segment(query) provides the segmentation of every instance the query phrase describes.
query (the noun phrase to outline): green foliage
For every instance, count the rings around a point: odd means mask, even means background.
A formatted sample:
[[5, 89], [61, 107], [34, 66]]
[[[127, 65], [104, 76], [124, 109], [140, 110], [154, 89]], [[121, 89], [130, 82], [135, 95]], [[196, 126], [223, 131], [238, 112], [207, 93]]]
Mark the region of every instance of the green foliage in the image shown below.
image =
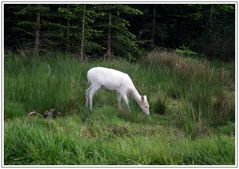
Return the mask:
[[192, 51], [187, 47], [184, 45], [180, 46], [179, 45], [179, 49], [176, 49], [176, 53], [181, 56], [192, 57], [194, 57], [198, 55], [197, 53]]
[[[101, 15], [96, 12], [95, 5], [85, 5], [85, 9], [83, 4], [81, 5], [73, 5], [67, 4], [69, 5], [62, 5], [58, 7], [58, 11], [56, 14], [59, 18], [63, 17], [64, 18], [64, 22], [57, 20], [53, 23], [52, 24], [54, 29], [55, 27], [56, 31], [55, 36], [57, 39], [61, 33], [63, 36], [61, 40], [62, 45], [66, 47], [65, 48], [68, 52], [72, 52], [73, 51], [78, 53], [80, 49], [75, 50], [75, 46], [80, 46], [82, 35], [82, 23], [83, 13], [85, 17], [84, 27], [85, 31], [84, 32], [84, 43], [85, 49], [84, 47], [84, 52], [86, 55], [91, 54], [95, 52], [96, 53], [102, 50], [103, 48], [102, 44], [101, 44], [94, 40], [101, 34], [100, 30], [98, 30], [93, 26], [96, 19], [96, 18]], [[62, 27], [63, 29], [58, 30], [57, 28]]]
[[[62, 14], [63, 17], [67, 19], [76, 19], [76, 15], [74, 15], [72, 11], [71, 12], [70, 7], [69, 9], [67, 8], [59, 7], [58, 10], [59, 13]], [[69, 7], [71, 6], [67, 6]]]
[[[81, 4], [76, 5], [70, 4], [65, 5], [24, 5], [12, 14], [18, 18], [14, 26], [14, 31], [23, 33], [18, 44], [20, 49], [24, 47], [32, 50], [34, 44], [35, 28], [40, 29], [40, 31], [41, 53], [44, 53], [48, 51], [57, 51], [55, 50], [79, 54], [82, 36], [82, 19], [84, 14], [85, 19], [84, 26], [84, 54], [89, 57], [92, 56], [102, 57], [104, 55], [106, 48], [108, 25], [108, 12], [111, 7], [111, 5], [103, 5]], [[112, 24], [112, 51], [119, 56], [127, 58], [129, 60], [135, 60], [142, 55], [143, 50], [139, 48], [136, 42], [136, 36], [129, 29], [131, 25], [127, 18], [132, 15], [142, 15], [142, 12], [135, 8], [133, 8], [127, 5], [122, 5], [112, 5], [113, 13]], [[39, 11], [40, 15], [40, 25], [36, 23], [36, 16]]]
[[32, 15], [36, 12], [40, 12], [44, 15], [48, 14], [46, 13], [49, 12], [49, 8], [48, 6], [40, 5], [32, 5], [28, 4], [30, 5], [24, 5], [24, 8], [23, 8], [16, 13], [16, 14], [23, 15], [28, 14]]
[[143, 12], [138, 9], [132, 7], [128, 5], [124, 5], [118, 4], [120, 5], [114, 5], [112, 9], [117, 11], [117, 13], [116, 11], [117, 15], [124, 14], [124, 13], [132, 15], [143, 15]]
[[5, 41], [6, 47], [16, 51], [18, 47], [31, 49], [34, 42], [34, 34], [33, 29], [40, 25], [36, 23], [36, 13], [40, 12], [41, 18], [40, 26], [41, 30], [40, 32], [41, 52], [43, 53], [54, 50], [71, 53], [78, 54], [80, 49], [82, 21], [83, 14], [85, 14], [85, 33], [86, 43], [84, 53], [89, 56], [99, 57], [103, 57], [106, 51], [107, 45], [108, 18], [110, 10], [112, 15], [112, 50], [114, 56], [123, 57], [134, 61], [143, 55], [143, 51], [148, 51], [158, 47], [177, 49], [177, 53], [188, 56], [195, 55], [196, 53], [209, 58], [217, 58], [227, 60], [233, 60], [235, 53], [235, 4], [160, 4], [79, 4], [16, 4], [4, 4], [6, 32]]
[[108, 28], [108, 18], [109, 11], [111, 11], [112, 19], [111, 28], [112, 34], [111, 32], [112, 49], [111, 49], [113, 54], [125, 58], [130, 61], [138, 59], [142, 54], [143, 50], [139, 48], [138, 44], [136, 42], [136, 36], [130, 30], [131, 25], [129, 21], [128, 22], [128, 17], [133, 16], [142, 15], [143, 13], [139, 10], [128, 5], [124, 5], [117, 4], [113, 5], [100, 5], [96, 7], [97, 11], [102, 13], [103, 14], [98, 17], [98, 22], [103, 19], [104, 23], [100, 23], [100, 29], [104, 38], [105, 44], [107, 40]]
[[[157, 4], [147, 5], [134, 5], [145, 13], [142, 17], [132, 18], [131, 23], [137, 31], [138, 41], [142, 43], [142, 47], [148, 50], [152, 50], [156, 46], [175, 49], [177, 48], [181, 50], [179, 46], [185, 45], [191, 50], [190, 55], [192, 51], [209, 58], [218, 58], [226, 60], [234, 59], [235, 25], [235, 4], [177, 4], [173, 5]], [[189, 51], [186, 49], [184, 53]], [[154, 27], [155, 31], [152, 31]], [[153, 35], [154, 39], [152, 41]]]

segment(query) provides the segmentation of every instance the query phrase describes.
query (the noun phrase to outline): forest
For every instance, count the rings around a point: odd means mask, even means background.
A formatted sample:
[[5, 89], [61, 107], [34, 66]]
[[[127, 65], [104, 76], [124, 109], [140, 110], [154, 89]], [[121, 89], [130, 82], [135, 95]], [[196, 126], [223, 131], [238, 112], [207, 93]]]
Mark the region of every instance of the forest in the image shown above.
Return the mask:
[[[82, 4], [11, 4], [4, 2], [4, 102], [4, 111], [2, 115], [4, 120], [3, 155], [3, 166], [27, 165], [26, 167], [37, 165], [50, 166], [54, 165], [95, 166], [109, 165], [113, 167], [125, 166], [132, 167], [160, 167], [164, 166], [197, 167], [233, 167], [237, 165], [236, 127], [235, 120], [236, 116], [235, 67], [235, 14], [236, 3], [220, 4]], [[114, 69], [127, 73], [143, 99], [146, 94], [150, 110], [150, 115], [145, 115], [142, 111], [138, 100], [129, 95], [129, 110], [126, 104], [122, 104], [122, 109], [118, 107], [117, 93], [113, 91], [99, 90], [95, 95], [93, 101], [93, 111], [86, 107], [86, 92], [89, 87], [87, 80], [87, 73], [89, 69], [100, 66]]]
[[22, 53], [29, 53], [33, 52], [36, 56], [55, 51], [60, 52], [73, 54], [82, 59], [91, 58], [122, 57], [128, 60], [136, 60], [147, 52], [157, 48], [178, 49], [193, 55], [198, 54], [205, 57], [212, 58], [217, 58], [227, 60], [233, 60], [235, 53], [235, 5], [233, 4], [172, 4], [137, 4], [132, 5], [112, 4], [80, 4], [76, 5], [72, 4], [34, 5], [29, 4], [23, 5], [5, 4], [4, 9], [4, 46], [5, 52], [10, 51], [14, 51]]

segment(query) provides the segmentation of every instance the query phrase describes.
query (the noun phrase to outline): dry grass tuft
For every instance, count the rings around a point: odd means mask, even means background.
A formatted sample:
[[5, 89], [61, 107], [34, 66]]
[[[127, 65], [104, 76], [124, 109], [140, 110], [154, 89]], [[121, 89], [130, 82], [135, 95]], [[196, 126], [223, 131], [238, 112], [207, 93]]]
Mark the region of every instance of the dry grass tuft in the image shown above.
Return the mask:
[[128, 128], [126, 126], [112, 125], [111, 125], [109, 130], [110, 130], [112, 134], [118, 136], [122, 137], [122, 136], [130, 134], [129, 133]]
[[[153, 50], [143, 59], [142, 64], [144, 64], [150, 67], [155, 65], [156, 66], [160, 65], [162, 67], [167, 67], [175, 71], [182, 79], [184, 81], [190, 82], [196, 78], [200, 77], [201, 78], [205, 78], [205, 80], [209, 80], [214, 77], [214, 70], [210, 68], [209, 62], [204, 60], [200, 61], [196, 61], [189, 58], [185, 58], [178, 55], [177, 55], [175, 51], [171, 50]], [[225, 77], [223, 76], [228, 76], [225, 72], [221, 72], [220, 76]]]
[[228, 119], [231, 109], [231, 103], [232, 103], [230, 99], [227, 95], [223, 94], [221, 94], [217, 96], [215, 102], [213, 106], [214, 113], [211, 115], [213, 115], [213, 119], [215, 119], [215, 123], [222, 123], [226, 120], [224, 119]]
[[178, 55], [175, 52], [167, 50], [166, 49], [162, 50], [160, 50], [156, 49], [152, 51], [145, 56], [147, 57], [144, 57], [143, 62], [143, 63], [148, 65], [149, 66], [156, 64], [157, 65], [169, 67], [174, 67], [176, 64], [178, 59]]

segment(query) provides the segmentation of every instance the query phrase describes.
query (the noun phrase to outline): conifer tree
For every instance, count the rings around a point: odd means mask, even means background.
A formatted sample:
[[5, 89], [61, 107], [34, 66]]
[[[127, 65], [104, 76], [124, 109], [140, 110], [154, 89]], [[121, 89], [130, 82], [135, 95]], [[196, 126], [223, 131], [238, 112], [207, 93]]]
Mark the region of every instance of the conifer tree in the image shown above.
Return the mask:
[[30, 4], [28, 5], [22, 5], [18, 12], [15, 13], [18, 15], [19, 15], [23, 16], [24, 20], [21, 20], [17, 22], [18, 28], [20, 30], [34, 38], [34, 41], [32, 38], [30, 45], [33, 44], [33, 48], [34, 56], [39, 56], [40, 49], [41, 47], [41, 36], [42, 22], [41, 17], [46, 15], [49, 11], [49, 7], [46, 5], [38, 5], [40, 4], [34, 5], [30, 5]]
[[129, 31], [130, 25], [131, 26], [128, 20], [127, 21], [128, 17], [136, 15], [142, 15], [143, 13], [137, 9], [129, 6], [127, 5], [119, 5], [121, 4], [115, 5], [112, 4], [108, 5], [102, 5], [98, 6], [98, 10], [103, 13], [100, 17], [100, 22], [104, 24], [100, 27], [104, 35], [105, 39], [105, 43], [106, 51], [104, 56], [110, 58], [115, 54], [116, 55], [124, 57], [130, 60], [140, 55], [141, 50], [139, 48], [136, 42], [136, 36], [132, 33]]

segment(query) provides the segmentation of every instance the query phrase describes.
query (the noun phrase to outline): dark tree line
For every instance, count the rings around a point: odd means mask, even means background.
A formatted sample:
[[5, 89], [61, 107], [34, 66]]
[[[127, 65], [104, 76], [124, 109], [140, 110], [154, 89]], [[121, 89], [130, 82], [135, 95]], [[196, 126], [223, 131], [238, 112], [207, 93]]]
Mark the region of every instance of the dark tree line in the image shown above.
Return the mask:
[[137, 4], [133, 5], [111, 4], [104, 5], [102, 4], [56, 4], [52, 5], [44, 4], [4, 4], [4, 45], [5, 51], [15, 51], [19, 52], [26, 51], [31, 52], [36, 56], [52, 51], [66, 52], [74, 54], [83, 60], [89, 57], [98, 57], [111, 58], [115, 56], [130, 59], [136, 59], [144, 54], [144, 52], [159, 47], [176, 49], [191, 50], [210, 58], [233, 59], [235, 56], [235, 5], [231, 4], [183, 4], [179, 5], [155, 4]]

